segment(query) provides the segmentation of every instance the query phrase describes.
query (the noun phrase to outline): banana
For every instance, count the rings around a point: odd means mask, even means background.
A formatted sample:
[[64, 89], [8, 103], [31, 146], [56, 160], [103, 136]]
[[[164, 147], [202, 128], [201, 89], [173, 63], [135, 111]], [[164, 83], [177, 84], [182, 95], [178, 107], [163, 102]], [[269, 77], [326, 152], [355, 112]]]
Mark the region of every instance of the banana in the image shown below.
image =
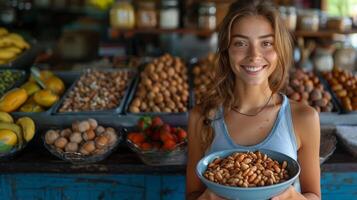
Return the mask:
[[0, 51], [4, 51], [15, 52], [13, 53], [18, 54], [23, 51], [22, 50], [22, 49], [19, 48], [15, 46], [9, 46], [11, 47], [0, 48]]
[[22, 128], [23, 135], [26, 142], [28, 142], [34, 137], [35, 131], [35, 126], [34, 122], [31, 118], [27, 117], [22, 117], [18, 119], [16, 123], [18, 125]]
[[0, 37], [8, 34], [8, 30], [6, 28], [0, 27]]
[[7, 60], [12, 58], [16, 56], [16, 53], [8, 51], [0, 51], [0, 59]]
[[23, 136], [21, 127], [16, 124], [12, 123], [2, 122], [0, 122], [0, 130], [4, 129], [5, 130], [9, 130], [14, 132], [17, 136], [18, 142], [18, 146], [21, 148], [23, 144]]
[[11, 115], [5, 112], [0, 112], [0, 122], [2, 122], [13, 123], [14, 121]]

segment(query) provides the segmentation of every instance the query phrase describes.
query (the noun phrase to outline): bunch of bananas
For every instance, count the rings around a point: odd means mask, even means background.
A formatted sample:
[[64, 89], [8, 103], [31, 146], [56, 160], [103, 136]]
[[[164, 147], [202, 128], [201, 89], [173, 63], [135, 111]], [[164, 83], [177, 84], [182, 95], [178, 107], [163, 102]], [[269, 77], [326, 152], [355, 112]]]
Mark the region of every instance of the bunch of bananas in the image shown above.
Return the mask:
[[27, 117], [22, 117], [17, 120], [15, 124], [12, 116], [5, 112], [0, 112], [0, 154], [10, 152], [13, 148], [18, 147], [16, 148], [21, 149], [25, 143], [30, 141], [34, 136], [35, 132], [35, 124], [33, 120], [31, 118]]
[[9, 33], [7, 29], [5, 28], [0, 27], [0, 65], [2, 64], [6, 64], [11, 61], [15, 59], [20, 53], [26, 49], [30, 48], [30, 44], [26, 42], [23, 38], [23, 37], [18, 34], [14, 33]]

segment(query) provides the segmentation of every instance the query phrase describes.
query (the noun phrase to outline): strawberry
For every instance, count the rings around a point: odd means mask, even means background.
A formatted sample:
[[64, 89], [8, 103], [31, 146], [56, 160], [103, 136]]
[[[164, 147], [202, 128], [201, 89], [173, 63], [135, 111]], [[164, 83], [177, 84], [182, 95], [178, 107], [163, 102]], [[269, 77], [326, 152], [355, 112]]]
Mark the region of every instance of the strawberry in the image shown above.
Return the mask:
[[147, 128], [151, 126], [152, 121], [150, 116], [145, 116], [143, 117], [142, 117], [138, 120], [137, 125], [139, 129], [143, 131], [147, 129]]
[[169, 140], [165, 141], [163, 146], [162, 147], [163, 150], [167, 150], [170, 151], [174, 149], [175, 149], [176, 145], [176, 142], [172, 140]]
[[181, 128], [178, 128], [177, 134], [179, 141], [184, 141], [187, 137], [187, 132]]
[[161, 118], [157, 116], [153, 118], [152, 121], [151, 126], [154, 127], [160, 127], [164, 124]]
[[168, 140], [174, 140], [174, 138], [172, 134], [168, 132], [160, 132], [160, 138], [162, 142], [164, 142]]
[[160, 132], [156, 131], [157, 132], [154, 132], [151, 138], [152, 140], [156, 141], [160, 141]]
[[171, 129], [170, 125], [166, 124], [165, 123], [162, 127], [161, 125], [160, 132], [165, 132], [170, 133]]

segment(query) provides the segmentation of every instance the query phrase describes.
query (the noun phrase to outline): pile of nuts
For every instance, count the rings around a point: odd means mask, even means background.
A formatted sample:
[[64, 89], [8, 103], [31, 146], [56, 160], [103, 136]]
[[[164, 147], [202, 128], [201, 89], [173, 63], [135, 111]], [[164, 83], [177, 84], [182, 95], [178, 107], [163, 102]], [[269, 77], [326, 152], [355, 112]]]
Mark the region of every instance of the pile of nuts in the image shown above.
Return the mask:
[[64, 101], [58, 112], [75, 112], [86, 111], [109, 110], [118, 107], [123, 97], [131, 79], [133, 75], [130, 71], [106, 71], [90, 70], [80, 77], [80, 78], [76, 85]]
[[15, 85], [16, 81], [17, 81], [21, 78], [22, 74], [18, 71], [15, 71], [5, 70], [0, 72], [0, 97], [9, 89]]
[[198, 64], [193, 68], [194, 82], [194, 86], [195, 104], [199, 104], [203, 95], [207, 90], [209, 85], [213, 82], [212, 74], [214, 71], [214, 67], [217, 63], [217, 55], [212, 53], [211, 53], [204, 59], [200, 60]]
[[183, 112], [187, 111], [189, 92], [187, 69], [184, 63], [180, 58], [167, 54], [155, 59], [150, 63], [146, 65], [145, 70], [141, 72], [140, 76], [141, 80], [137, 88], [135, 96], [130, 105], [129, 111], [133, 113], [146, 112], [164, 112], [168, 113], [175, 112]]
[[334, 108], [331, 95], [328, 91], [324, 90], [324, 87], [317, 76], [312, 72], [305, 72], [300, 69], [296, 69], [296, 71], [290, 75], [289, 84], [286, 89], [286, 93], [289, 98], [296, 101], [305, 103], [315, 108], [319, 112], [331, 112]]
[[330, 86], [336, 95], [340, 100], [344, 110], [347, 111], [356, 111], [357, 109], [357, 76], [352, 74], [352, 73], [347, 71], [340, 68], [334, 68], [332, 72], [329, 72], [323, 73], [324, 78], [328, 81]]
[[72, 128], [68, 128], [61, 130], [48, 130], [45, 135], [45, 140], [46, 144], [50, 145], [54, 148], [61, 153], [65, 152], [70, 153], [78, 153], [81, 155], [85, 156], [102, 154], [108, 151], [117, 142], [118, 138], [116, 132], [113, 128], [109, 127], [105, 128], [99, 125], [95, 119], [90, 119], [82, 121], [76, 121], [72, 123]]
[[270, 158], [265, 154], [258, 151], [255, 152], [246, 152], [248, 153], [240, 152], [236, 152], [225, 158], [217, 158], [210, 163], [207, 168], [203, 175], [207, 179], [216, 183], [228, 186], [239, 187], [255, 187], [271, 185], [279, 183], [289, 179], [289, 175], [286, 169], [288, 163], [284, 160], [282, 164]]

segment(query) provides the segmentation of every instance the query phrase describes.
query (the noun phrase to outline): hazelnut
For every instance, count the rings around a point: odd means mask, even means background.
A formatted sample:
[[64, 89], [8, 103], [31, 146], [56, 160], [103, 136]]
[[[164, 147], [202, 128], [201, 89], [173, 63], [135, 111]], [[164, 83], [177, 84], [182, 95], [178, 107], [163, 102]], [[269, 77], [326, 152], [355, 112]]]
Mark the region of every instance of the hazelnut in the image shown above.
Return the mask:
[[89, 119], [87, 120], [90, 125], [90, 128], [94, 130], [98, 125], [97, 121], [94, 119]]
[[69, 138], [72, 143], [78, 143], [82, 142], [83, 138], [82, 139], [82, 134], [78, 132], [75, 132], [71, 134]]
[[112, 145], [117, 142], [118, 138], [117, 134], [115, 132], [111, 131], [107, 131], [103, 134], [108, 138], [109, 145]]
[[82, 134], [83, 139], [86, 141], [91, 140], [95, 138], [95, 132], [92, 130], [90, 129], [88, 130]]
[[79, 123], [78, 126], [79, 132], [84, 132], [90, 129], [90, 125], [88, 121], [83, 121]]
[[53, 130], [48, 130], [50, 131], [47, 131], [45, 136], [45, 140], [47, 144], [51, 145], [57, 140], [60, 135], [58, 134], [59, 133]]
[[68, 138], [71, 134], [72, 133], [71, 129], [67, 128], [65, 129], [63, 129], [60, 133], [61, 136], [64, 137]]
[[65, 151], [68, 152], [77, 152], [78, 150], [78, 144], [73, 142], [69, 142], [65, 147]]
[[105, 132], [105, 128], [102, 126], [97, 126], [96, 130], [95, 128], [95, 132], [98, 136], [99, 135]]
[[84, 143], [80, 150], [80, 154], [81, 153], [85, 155], [88, 155], [95, 150], [95, 145], [94, 141], [89, 141], [85, 143]]
[[109, 140], [107, 136], [106, 135], [103, 135], [99, 136], [95, 139], [96, 146], [99, 150], [100, 149], [108, 145]]
[[79, 132], [79, 129], [78, 124], [79, 126], [79, 121], [74, 121], [72, 124], [72, 131], [75, 132]]
[[68, 140], [64, 137], [58, 137], [60, 138], [56, 139], [55, 143], [54, 143], [57, 148], [63, 149], [66, 145], [68, 142]]

